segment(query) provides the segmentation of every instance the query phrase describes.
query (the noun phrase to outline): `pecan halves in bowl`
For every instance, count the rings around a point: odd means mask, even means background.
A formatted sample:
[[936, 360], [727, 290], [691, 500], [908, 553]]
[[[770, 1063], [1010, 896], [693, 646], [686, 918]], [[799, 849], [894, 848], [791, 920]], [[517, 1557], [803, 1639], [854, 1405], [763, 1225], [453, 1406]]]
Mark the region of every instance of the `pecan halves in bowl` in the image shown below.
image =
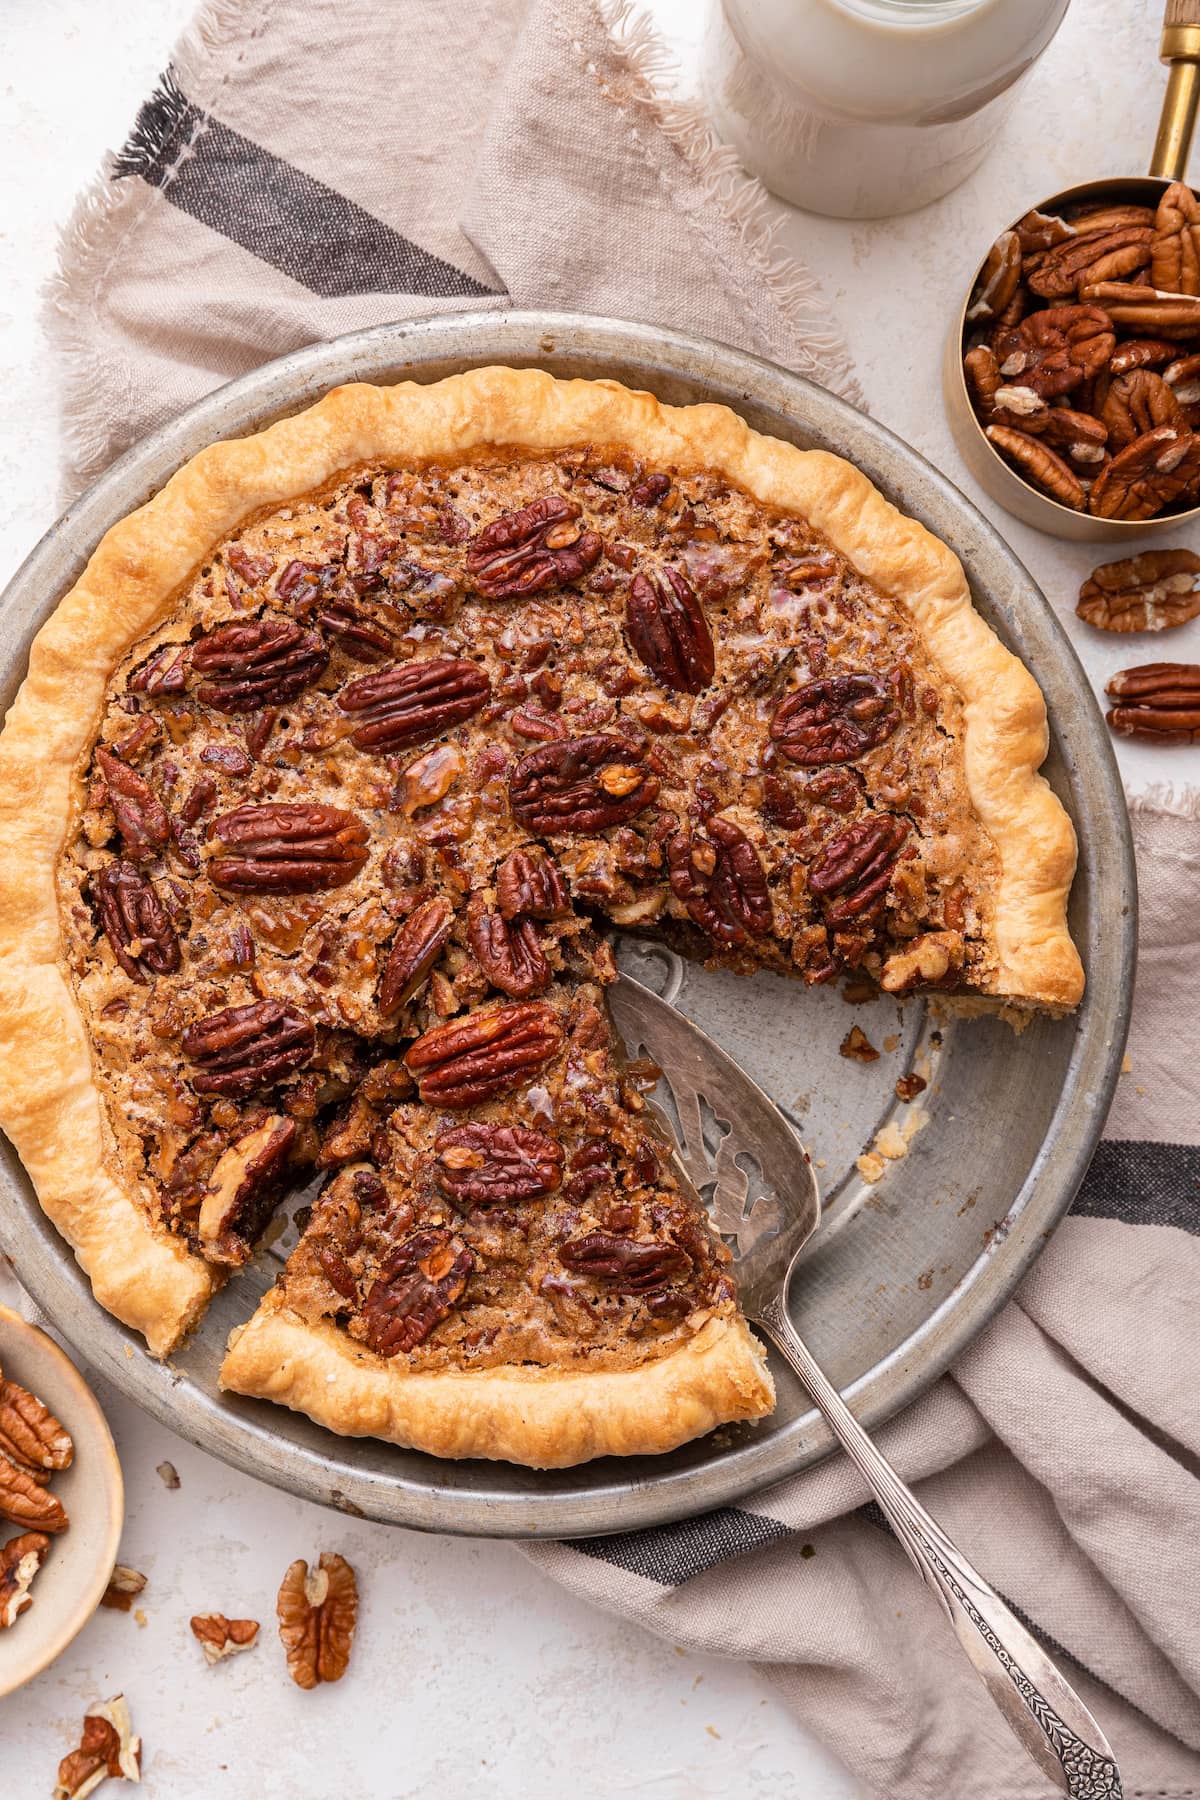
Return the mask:
[[1044, 400], [1066, 393], [1101, 371], [1113, 353], [1116, 341], [1112, 320], [1102, 306], [1089, 304], [1048, 308], [1029, 315], [1013, 330], [999, 332], [994, 348], [1003, 380], [1030, 388]]
[[1011, 427], [992, 424], [986, 427], [986, 436], [996, 449], [1029, 481], [1043, 493], [1075, 511], [1086, 511], [1088, 496], [1078, 477], [1064, 458], [1039, 438]]
[[62, 1503], [29, 1468], [10, 1460], [7, 1455], [0, 1455], [0, 1517], [29, 1530], [56, 1535], [66, 1530], [69, 1522]]
[[621, 738], [598, 734], [549, 742], [527, 753], [514, 768], [510, 780], [510, 797], [513, 813], [529, 830], [545, 835], [597, 831], [632, 818], [656, 800], [660, 785], [637, 751]]
[[1161, 290], [1151, 286], [1106, 281], [1085, 284], [1080, 291], [1087, 310], [1102, 309], [1112, 323], [1138, 335], [1177, 339], [1200, 335], [1200, 297]]
[[466, 555], [466, 568], [478, 591], [490, 599], [516, 599], [564, 585], [578, 579], [596, 564], [604, 547], [598, 534], [580, 528], [581, 507], [560, 495], [549, 493], [514, 512], [504, 514], [487, 526], [473, 541]]
[[469, 719], [487, 703], [491, 689], [488, 675], [477, 663], [457, 658], [433, 658], [424, 661], [394, 664], [349, 683], [338, 696], [338, 705], [355, 723], [350, 739], [359, 749], [387, 752], [428, 740]]
[[715, 673], [715, 645], [701, 603], [684, 572], [665, 565], [659, 572], [634, 574], [626, 609], [626, 632], [638, 657], [662, 685], [678, 693], [698, 694], [711, 684]]
[[1115, 280], [1143, 269], [1150, 263], [1153, 233], [1150, 226], [1139, 221], [1076, 236], [1046, 250], [1026, 265], [1025, 278], [1030, 291], [1042, 299], [1064, 299], [1075, 294], [1081, 283]]
[[1162, 662], [1140, 665], [1114, 675], [1108, 683], [1105, 692], [1116, 703], [1106, 715], [1109, 725], [1116, 734], [1140, 737], [1168, 745], [1200, 742], [1200, 664]]
[[404, 1061], [417, 1082], [421, 1098], [428, 1104], [459, 1110], [514, 1089], [553, 1058], [562, 1043], [562, 1028], [554, 1008], [542, 1002], [522, 1002], [482, 1010], [430, 1030], [414, 1042]]
[[1097, 629], [1119, 633], [1156, 631], [1180, 625], [1200, 614], [1200, 555], [1187, 549], [1148, 551], [1134, 557], [1099, 565], [1082, 585], [1076, 614]]
[[990, 250], [967, 310], [967, 319], [972, 322], [979, 320], [990, 321], [997, 319], [1012, 300], [1021, 278], [1022, 266], [1022, 250], [1020, 238], [1015, 230], [1001, 233]]
[[8, 1378], [0, 1378], [0, 1453], [44, 1480], [72, 1465], [74, 1451], [72, 1439], [62, 1424], [37, 1396]]
[[49, 1538], [41, 1531], [31, 1531], [12, 1538], [0, 1547], [0, 1630], [9, 1628], [32, 1604], [31, 1587], [49, 1547]]
[[1200, 486], [1200, 436], [1171, 426], [1162, 426], [1143, 434], [1118, 452], [1100, 473], [1087, 501], [1091, 514], [1108, 519], [1147, 520], [1180, 499], [1192, 499]]
[[218, 887], [233, 891], [286, 894], [308, 893], [342, 886], [352, 880], [368, 859], [369, 829], [357, 815], [326, 804], [272, 802], [260, 805], [245, 805], [215, 819], [209, 830], [222, 849], [208, 864], [209, 876]]
[[393, 941], [378, 991], [378, 1007], [383, 1014], [393, 1013], [415, 996], [427, 980], [449, 937], [454, 917], [453, 910], [445, 899], [436, 897], [417, 906], [400, 927]]
[[324, 1552], [311, 1572], [303, 1559], [297, 1559], [287, 1569], [276, 1600], [280, 1637], [285, 1651], [289, 1673], [296, 1684], [305, 1689], [342, 1678], [348, 1666], [357, 1621], [358, 1591], [353, 1569], [340, 1554]]
[[1153, 288], [1180, 294], [1200, 296], [1200, 202], [1185, 183], [1176, 180], [1167, 188], [1158, 205], [1153, 236], [1150, 277]]
[[320, 635], [304, 629], [291, 619], [270, 617], [259, 620], [234, 622], [219, 627], [198, 639], [189, 656], [193, 672], [203, 677], [196, 691], [201, 702], [224, 713], [239, 713], [287, 703], [325, 671], [330, 655]]
[[1150, 369], [1138, 369], [1116, 377], [1108, 385], [1099, 408], [1100, 416], [1107, 428], [1109, 441], [1114, 450], [1125, 447], [1139, 437], [1161, 426], [1170, 426], [1183, 430], [1186, 425], [1177, 397], [1162, 376]]
[[315, 1030], [310, 1020], [293, 1005], [270, 998], [245, 1005], [225, 1008], [198, 1021], [183, 1033], [182, 1045], [185, 1055], [197, 1066], [190, 1081], [198, 1094], [241, 1098], [272, 1085], [308, 1062], [315, 1048]]

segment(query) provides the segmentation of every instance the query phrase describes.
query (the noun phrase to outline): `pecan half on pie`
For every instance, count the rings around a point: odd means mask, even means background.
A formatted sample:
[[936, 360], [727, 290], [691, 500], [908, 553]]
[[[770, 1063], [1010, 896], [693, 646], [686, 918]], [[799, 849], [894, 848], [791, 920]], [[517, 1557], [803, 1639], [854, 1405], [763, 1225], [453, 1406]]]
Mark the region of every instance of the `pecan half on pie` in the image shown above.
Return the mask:
[[653, 932], [694, 956], [797, 976], [797, 993], [849, 970], [897, 994], [919, 983], [1032, 1005], [1073, 1006], [1083, 981], [1064, 915], [1076, 852], [1070, 822], [1040, 776], [1046, 713], [1036, 684], [975, 613], [957, 559], [842, 460], [759, 437], [724, 408], [672, 409], [616, 386], [491, 368], [427, 386], [348, 387], [255, 438], [211, 447], [110, 534], [40, 635], [0, 745], [0, 1118], [104, 1305], [167, 1354], [252, 1251], [282, 1194], [312, 1182], [312, 1212], [283, 1274], [228, 1349], [224, 1385], [299, 1408], [326, 1425], [428, 1449], [547, 1465], [663, 1448], [773, 1405], [761, 1350], [740, 1317], [726, 1249], [676, 1180], [606, 1016], [610, 926]]

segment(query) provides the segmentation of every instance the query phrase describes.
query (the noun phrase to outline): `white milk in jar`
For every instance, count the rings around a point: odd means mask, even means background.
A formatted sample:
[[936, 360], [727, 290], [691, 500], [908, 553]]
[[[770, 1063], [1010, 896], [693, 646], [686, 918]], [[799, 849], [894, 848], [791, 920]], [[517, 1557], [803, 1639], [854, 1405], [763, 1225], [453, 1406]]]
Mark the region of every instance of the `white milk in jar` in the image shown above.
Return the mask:
[[749, 168], [780, 196], [808, 210], [843, 217], [875, 217], [913, 210], [948, 192], [974, 169], [993, 141], [1026, 74], [1060, 25], [1069, 0], [712, 0], [704, 70], [705, 93], [718, 128]]

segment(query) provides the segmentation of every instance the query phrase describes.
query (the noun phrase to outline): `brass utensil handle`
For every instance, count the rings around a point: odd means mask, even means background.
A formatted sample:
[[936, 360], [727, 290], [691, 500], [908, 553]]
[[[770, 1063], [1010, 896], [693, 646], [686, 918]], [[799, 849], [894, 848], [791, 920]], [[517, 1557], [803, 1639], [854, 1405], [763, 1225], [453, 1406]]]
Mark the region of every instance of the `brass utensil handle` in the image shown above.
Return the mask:
[[1175, 181], [1184, 177], [1200, 104], [1200, 0], [1166, 0], [1160, 55], [1170, 71], [1159, 122], [1149, 175]]
[[1096, 1721], [1044, 1651], [919, 1503], [846, 1406], [793, 1327], [781, 1297], [771, 1297], [756, 1317], [805, 1385], [841, 1445], [865, 1479], [910, 1560], [940, 1602], [963, 1647], [1009, 1725], [1038, 1766], [1070, 1800], [1122, 1800], [1121, 1780], [1113, 1754]]

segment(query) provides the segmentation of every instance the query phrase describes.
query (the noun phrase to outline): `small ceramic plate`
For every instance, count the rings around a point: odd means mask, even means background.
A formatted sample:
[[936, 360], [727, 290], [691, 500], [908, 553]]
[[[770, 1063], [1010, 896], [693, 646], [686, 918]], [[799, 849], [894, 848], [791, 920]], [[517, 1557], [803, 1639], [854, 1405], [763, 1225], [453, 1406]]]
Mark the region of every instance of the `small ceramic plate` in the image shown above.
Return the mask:
[[[0, 1304], [0, 1371], [38, 1396], [68, 1430], [75, 1444], [72, 1465], [53, 1479], [53, 1491], [62, 1502], [70, 1521], [67, 1531], [51, 1538], [49, 1550], [31, 1588], [32, 1604], [9, 1629], [0, 1630], [0, 1697], [9, 1694], [46, 1668], [75, 1637], [94, 1612], [107, 1585], [115, 1561], [124, 1513], [123, 1479], [112, 1436], [94, 1395], [61, 1348], [45, 1333]], [[0, 1519], [0, 1545], [28, 1528]]]

